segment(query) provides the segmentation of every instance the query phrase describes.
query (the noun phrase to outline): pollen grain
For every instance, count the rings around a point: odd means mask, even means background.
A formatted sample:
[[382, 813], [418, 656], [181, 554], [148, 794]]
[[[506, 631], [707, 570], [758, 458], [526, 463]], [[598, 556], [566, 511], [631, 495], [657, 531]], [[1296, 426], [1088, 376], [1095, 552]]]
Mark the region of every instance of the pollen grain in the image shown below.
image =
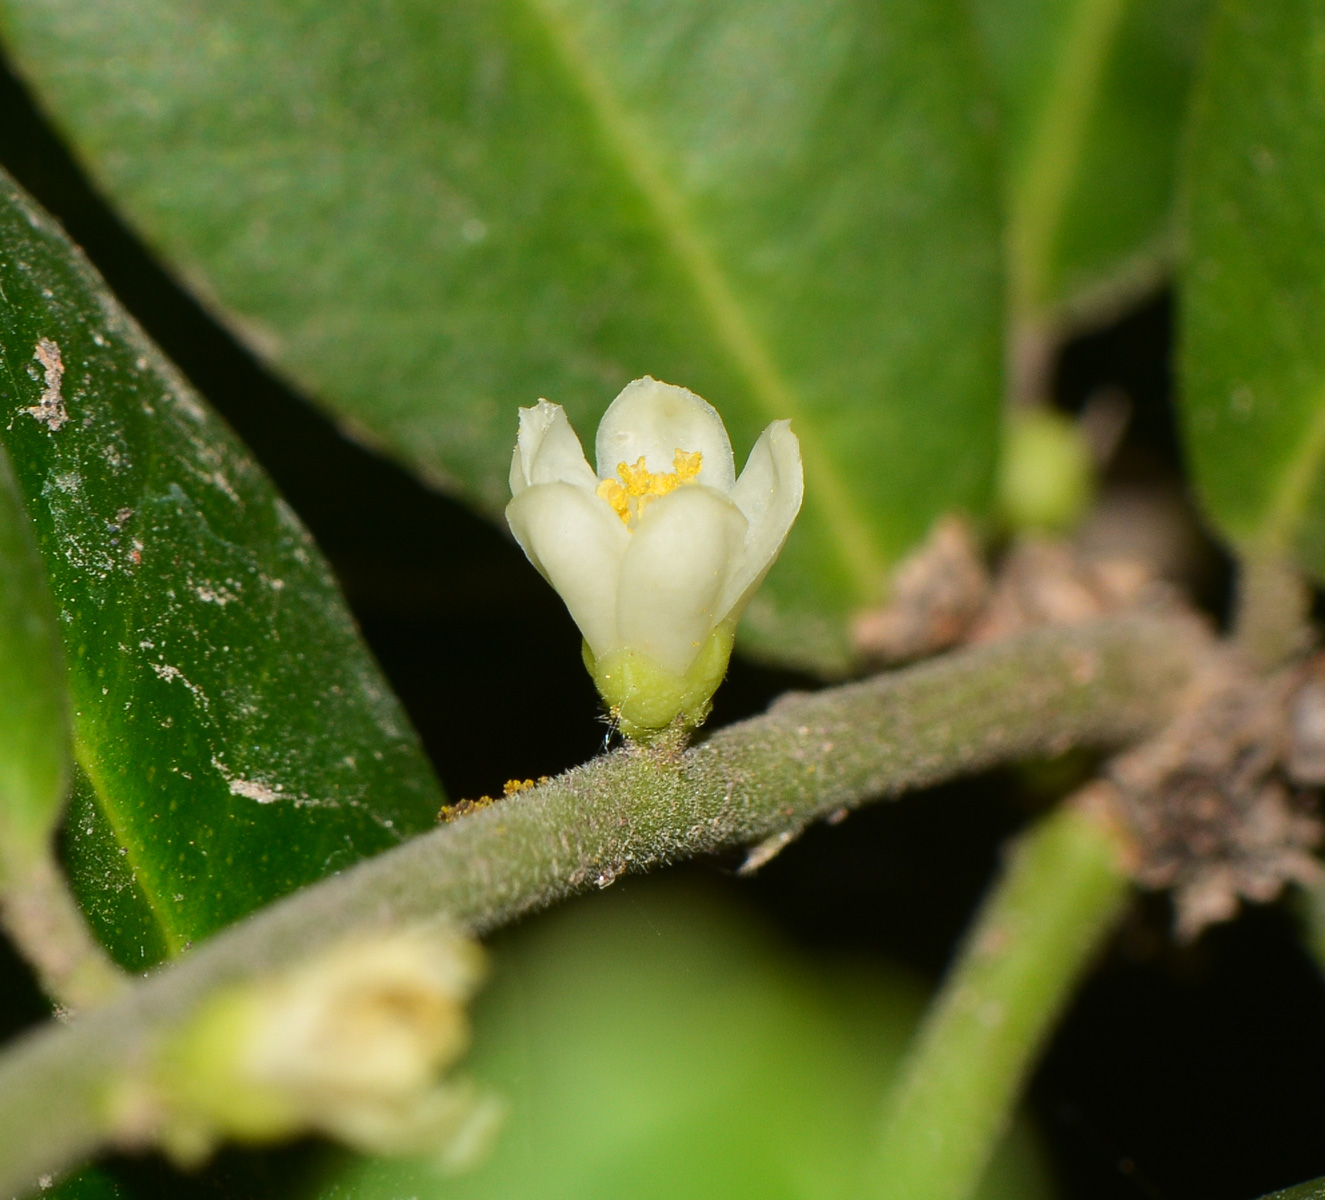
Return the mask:
[[645, 508], [653, 499], [668, 494], [684, 484], [694, 482], [702, 466], [702, 451], [689, 452], [678, 448], [674, 453], [672, 472], [652, 472], [648, 470], [644, 456], [640, 456], [633, 465], [622, 462], [617, 465], [618, 478], [610, 478], [602, 481], [595, 490], [598, 496], [607, 501], [628, 528], [639, 518]]

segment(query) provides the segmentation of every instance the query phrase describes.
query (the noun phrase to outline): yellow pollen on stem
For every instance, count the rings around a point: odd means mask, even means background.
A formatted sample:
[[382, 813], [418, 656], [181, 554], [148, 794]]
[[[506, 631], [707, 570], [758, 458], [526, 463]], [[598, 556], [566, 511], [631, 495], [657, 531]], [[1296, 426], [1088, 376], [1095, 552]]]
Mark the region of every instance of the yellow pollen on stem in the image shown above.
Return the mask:
[[607, 502], [627, 526], [638, 519], [646, 505], [657, 497], [668, 494], [680, 486], [694, 481], [702, 466], [702, 451], [688, 452], [678, 448], [673, 455], [673, 472], [650, 472], [643, 455], [632, 465], [622, 462], [617, 465], [618, 478], [602, 480], [595, 493]]

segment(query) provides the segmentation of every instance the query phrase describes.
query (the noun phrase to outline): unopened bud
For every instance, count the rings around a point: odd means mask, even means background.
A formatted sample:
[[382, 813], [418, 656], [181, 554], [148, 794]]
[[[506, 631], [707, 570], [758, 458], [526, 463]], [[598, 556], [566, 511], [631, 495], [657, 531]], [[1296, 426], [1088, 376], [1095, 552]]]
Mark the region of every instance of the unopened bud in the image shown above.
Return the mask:
[[1010, 414], [1004, 438], [999, 479], [999, 506], [1004, 523], [1014, 532], [1070, 533], [1085, 515], [1094, 497], [1094, 471], [1089, 446], [1076, 423], [1061, 413], [1046, 409], [1019, 410]]

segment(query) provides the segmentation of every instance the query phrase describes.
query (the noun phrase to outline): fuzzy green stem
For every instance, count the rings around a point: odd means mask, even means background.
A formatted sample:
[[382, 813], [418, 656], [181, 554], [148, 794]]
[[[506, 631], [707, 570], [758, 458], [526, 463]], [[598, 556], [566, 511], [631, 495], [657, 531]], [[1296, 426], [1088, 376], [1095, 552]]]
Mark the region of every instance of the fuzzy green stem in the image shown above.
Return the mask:
[[1151, 732], [1169, 717], [1211, 643], [1201, 624], [1178, 614], [1139, 614], [1024, 635], [873, 679], [815, 693], [786, 695], [765, 715], [725, 728], [691, 750], [620, 750], [458, 820], [277, 903], [217, 936], [121, 998], [66, 1027], [46, 1028], [24, 1038], [0, 1062], [0, 1196], [29, 1185], [38, 1173], [63, 1170], [95, 1150], [106, 1134], [98, 1096], [217, 988], [262, 974], [357, 931], [398, 928], [444, 919], [480, 934], [578, 891], [606, 886], [619, 875], [796, 832], [826, 814], [993, 765], [1084, 744], [1110, 747]]
[[888, 1096], [869, 1193], [880, 1200], [964, 1200], [973, 1194], [1012, 1114], [1027, 1074], [1079, 978], [1123, 907], [1129, 890], [1119, 835], [1093, 812], [1068, 804], [1041, 822], [1015, 846], [1003, 876], [994, 887], [914, 1041], [898, 1081]]

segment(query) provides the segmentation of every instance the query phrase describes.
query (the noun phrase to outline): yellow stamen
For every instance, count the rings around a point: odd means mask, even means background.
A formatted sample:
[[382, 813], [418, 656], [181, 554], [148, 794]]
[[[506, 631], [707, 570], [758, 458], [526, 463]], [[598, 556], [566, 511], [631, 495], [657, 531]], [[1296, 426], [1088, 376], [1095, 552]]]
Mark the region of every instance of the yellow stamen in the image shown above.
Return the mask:
[[619, 463], [617, 469], [619, 479], [605, 479], [598, 485], [597, 495], [608, 502], [623, 522], [630, 526], [654, 498], [667, 494], [680, 486], [694, 481], [702, 466], [702, 451], [688, 452], [678, 448], [673, 455], [673, 471], [655, 473], [648, 470], [644, 455], [633, 464]]

